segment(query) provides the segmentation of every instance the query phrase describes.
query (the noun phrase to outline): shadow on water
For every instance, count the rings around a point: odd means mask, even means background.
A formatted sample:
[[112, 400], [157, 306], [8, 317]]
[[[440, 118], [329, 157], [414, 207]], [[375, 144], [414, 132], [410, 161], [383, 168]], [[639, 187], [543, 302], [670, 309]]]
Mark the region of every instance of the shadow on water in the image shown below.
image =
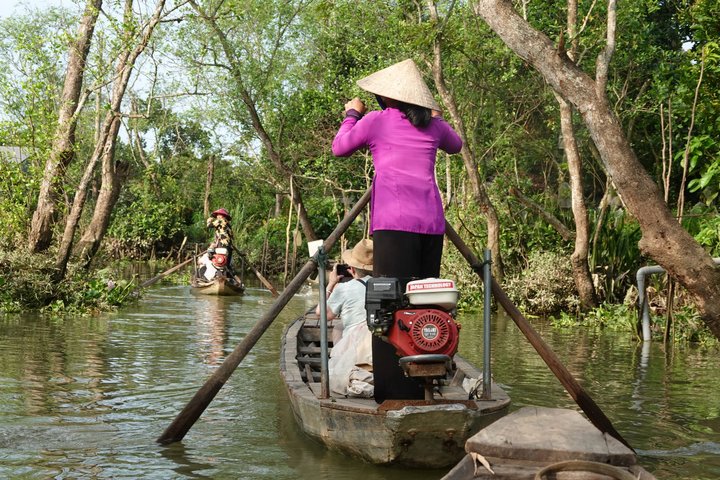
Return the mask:
[[[317, 293], [296, 295], [250, 352], [182, 442], [161, 448], [154, 441], [275, 300], [258, 285], [251, 284], [243, 297], [193, 296], [187, 286], [154, 286], [138, 304], [99, 318], [51, 318], [35, 316], [0, 316], [0, 478], [154, 478], [392, 480], [438, 480], [445, 472], [376, 467], [328, 450], [302, 433], [295, 421], [278, 369], [280, 339], [284, 326], [315, 303]], [[639, 454], [641, 463], [660, 479], [720, 479], [720, 359], [717, 353], [685, 345], [666, 350], [658, 342], [644, 348], [626, 334], [577, 329], [556, 330], [541, 322], [533, 322], [536, 329]], [[499, 314], [493, 320], [493, 375], [512, 397], [514, 409], [527, 405], [578, 408], [510, 319]], [[481, 314], [463, 313], [460, 353], [479, 366], [483, 365]]]

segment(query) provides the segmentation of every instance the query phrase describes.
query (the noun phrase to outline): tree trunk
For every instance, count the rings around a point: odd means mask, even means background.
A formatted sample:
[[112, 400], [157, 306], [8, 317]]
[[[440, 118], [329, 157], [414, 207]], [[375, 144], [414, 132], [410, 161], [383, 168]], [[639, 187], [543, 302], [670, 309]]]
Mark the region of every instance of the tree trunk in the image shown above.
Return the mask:
[[104, 147], [102, 155], [102, 182], [91, 221], [77, 244], [78, 255], [87, 269], [92, 259], [97, 252], [103, 237], [109, 225], [112, 212], [119, 196], [121, 187], [127, 172], [127, 164], [117, 164], [114, 158], [115, 149], [120, 123], [119, 117], [113, 117], [109, 132]]
[[[571, 105], [560, 96], [555, 94], [560, 109], [561, 129], [565, 155], [568, 165], [571, 187], [571, 202], [575, 225], [575, 244], [571, 259], [574, 281], [580, 300], [581, 310], [588, 310], [597, 306], [597, 298], [588, 262], [589, 240], [589, 229], [586, 205], [585, 206], [582, 172], [582, 163], [578, 149], [573, 122], [573, 110]], [[567, 35], [570, 40], [570, 47], [567, 53], [569, 58], [575, 62], [579, 40], [576, 27], [577, 23], [577, 0], [567, 0]]]
[[[132, 32], [128, 29], [125, 48], [120, 54], [115, 69], [116, 75], [113, 85], [110, 110], [106, 116], [103, 129], [108, 134], [103, 138], [102, 161], [102, 183], [91, 222], [78, 243], [77, 249], [87, 269], [97, 251], [109, 225], [110, 216], [119, 196], [122, 183], [127, 172], [128, 166], [124, 164], [117, 164], [114, 159], [115, 147], [120, 126], [121, 106], [133, 68], [137, 59], [146, 47], [155, 28], [159, 22], [166, 0], [158, 0], [152, 16], [141, 30], [141, 35], [133, 47]], [[132, 7], [132, 0], [126, 0], [125, 9], [125, 25], [131, 25]]]
[[77, 120], [76, 112], [78, 108], [83, 82], [85, 65], [102, 0], [88, 0], [79, 28], [77, 38], [69, 44], [68, 63], [61, 99], [57, 125], [50, 154], [45, 166], [36, 209], [33, 215], [28, 241], [28, 249], [33, 253], [44, 251], [48, 248], [52, 240], [52, 229], [54, 225], [58, 188], [63, 182], [65, 171], [74, 157], [75, 132]]
[[508, 192], [514, 196], [523, 205], [533, 211], [547, 221], [558, 233], [565, 241], [570, 241], [575, 234], [567, 228], [559, 219], [549, 212], [545, 210], [539, 205], [529, 198], [524, 195], [516, 187], [511, 187]]
[[[493, 275], [498, 282], [502, 283], [504, 276], [504, 271], [500, 247], [500, 226], [496, 211], [489, 197], [479, 174], [478, 166], [468, 140], [463, 121], [453, 94], [445, 83], [442, 67], [440, 37], [442, 32], [437, 32], [433, 44], [433, 54], [432, 71], [438, 92], [452, 119], [463, 142], [461, 153], [465, 168], [473, 190], [473, 196], [486, 220], [487, 228], [487, 248], [491, 249]], [[428, 0], [428, 5], [430, 12], [431, 18], [437, 25], [438, 15], [435, 0]]]
[[210, 214], [210, 193], [212, 185], [214, 174], [214, 162], [215, 158], [214, 155], [210, 155], [208, 159], [206, 180], [205, 189], [203, 210], [204, 214], [204, 218], [208, 218]]
[[575, 241], [574, 250], [571, 256], [571, 262], [574, 281], [580, 300], [580, 306], [582, 310], [588, 310], [597, 306], [597, 298], [588, 263], [589, 241], [589, 229], [587, 211], [584, 199], [581, 162], [577, 146], [572, 120], [572, 106], [558, 96], [558, 101], [560, 105], [561, 123], [565, 154], [567, 159], [571, 186], [572, 209], [575, 223]]
[[56, 260], [56, 266], [55, 280], [58, 281], [64, 278], [71, 252], [75, 233], [79, 224], [83, 209], [87, 198], [89, 186], [93, 178], [96, 165], [103, 153], [105, 142], [109, 134], [112, 123], [112, 115], [109, 111], [103, 129], [97, 129], [97, 142], [93, 153], [85, 168], [84, 172], [75, 194], [70, 212], [67, 218], [63, 235], [60, 244]]
[[720, 267], [715, 264], [710, 256], [674, 218], [664, 202], [660, 190], [635, 155], [618, 120], [609, 106], [603, 83], [607, 72], [598, 64], [597, 83], [580, 69], [563, 53], [558, 52], [548, 37], [534, 29], [513, 10], [511, 2], [504, 0], [478, 0], [475, 5], [475, 11], [513, 51], [537, 69], [550, 86], [577, 109], [586, 124], [606, 168], [628, 209], [638, 220], [642, 233], [639, 245], [641, 251], [651, 257], [681, 283], [693, 297], [705, 322], [716, 337], [720, 338]]

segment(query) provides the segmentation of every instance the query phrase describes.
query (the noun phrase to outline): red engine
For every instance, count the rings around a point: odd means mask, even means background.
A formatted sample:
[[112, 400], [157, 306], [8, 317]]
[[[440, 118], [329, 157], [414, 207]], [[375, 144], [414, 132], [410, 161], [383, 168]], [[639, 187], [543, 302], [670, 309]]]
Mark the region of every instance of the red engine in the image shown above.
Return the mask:
[[443, 354], [451, 357], [457, 352], [459, 339], [459, 331], [460, 327], [449, 313], [439, 309], [427, 308], [400, 309], [393, 313], [393, 321], [387, 333], [387, 339], [397, 350], [399, 357], [424, 354]]
[[227, 256], [222, 254], [216, 254], [218, 253], [214, 254], [211, 261], [216, 268], [221, 268], [226, 266], [227, 262]]
[[220, 247], [215, 248], [212, 256], [211, 257], [211, 261], [215, 268], [219, 269], [223, 268], [227, 265], [228, 261], [228, 257], [229, 253], [227, 248]]

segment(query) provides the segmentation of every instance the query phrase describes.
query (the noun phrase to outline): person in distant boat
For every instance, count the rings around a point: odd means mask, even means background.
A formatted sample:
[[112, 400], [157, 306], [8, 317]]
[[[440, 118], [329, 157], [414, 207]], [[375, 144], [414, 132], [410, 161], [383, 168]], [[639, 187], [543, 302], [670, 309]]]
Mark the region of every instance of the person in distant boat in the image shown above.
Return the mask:
[[[371, 221], [370, 228], [374, 243], [374, 264], [373, 275], [400, 278], [402, 286], [413, 278], [439, 277], [445, 227], [445, 222], [442, 199], [435, 179], [435, 164], [438, 148], [450, 154], [461, 152], [462, 139], [440, 115], [440, 108], [414, 62], [408, 59], [356, 81], [359, 87], [375, 95], [382, 110], [366, 113], [365, 104], [357, 97], [345, 103], [345, 117], [332, 143], [332, 151], [335, 156], [346, 157], [365, 147], [371, 151], [375, 172], [372, 184]], [[399, 366], [394, 347], [378, 337], [373, 337], [373, 349], [375, 385], [375, 398], [379, 403], [388, 398], [403, 399], [424, 398], [424, 389], [422, 383], [406, 377]]]
[[[333, 346], [329, 363], [330, 390], [341, 395], [368, 397], [373, 397], [372, 362], [372, 336], [366, 322], [365, 298], [367, 281], [370, 277], [373, 269], [373, 240], [363, 239], [351, 249], [345, 250], [342, 254], [342, 259], [347, 266], [352, 280], [341, 282], [342, 274], [338, 272], [338, 263], [330, 273], [326, 292], [327, 296], [327, 319], [333, 320], [339, 317], [342, 322], [342, 336]], [[319, 304], [315, 313], [320, 314]]]
[[214, 240], [210, 245], [208, 249], [208, 258], [212, 259], [217, 249], [222, 248], [226, 250], [227, 266], [231, 271], [233, 247], [233, 234], [230, 222], [232, 217], [224, 207], [212, 212], [206, 223], [208, 228], [212, 228], [215, 230], [214, 235]]

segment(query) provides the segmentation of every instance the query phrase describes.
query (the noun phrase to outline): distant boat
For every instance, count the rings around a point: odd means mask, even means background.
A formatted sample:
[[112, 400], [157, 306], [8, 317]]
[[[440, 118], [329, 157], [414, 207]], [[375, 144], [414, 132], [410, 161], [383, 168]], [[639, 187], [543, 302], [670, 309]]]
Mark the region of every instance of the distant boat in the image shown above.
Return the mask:
[[215, 247], [211, 256], [207, 252], [198, 258], [199, 268], [196, 267], [195, 274], [191, 280], [191, 289], [193, 293], [205, 295], [230, 296], [243, 294], [245, 287], [242, 281], [238, 276], [233, 274], [230, 268], [230, 249], [223, 247]]
[[191, 281], [191, 290], [193, 293], [205, 295], [230, 296], [243, 294], [245, 287], [243, 283], [234, 278], [227, 277], [223, 275], [219, 275], [210, 280], [203, 278], [194, 277]]
[[[289, 325], [283, 334], [280, 358], [280, 369], [295, 417], [303, 431], [332, 449], [355, 456], [375, 464], [397, 464], [414, 467], [439, 468], [456, 464], [466, 453], [464, 449], [466, 440], [485, 427], [507, 414], [510, 403], [508, 395], [498, 386], [493, 383], [491, 391], [492, 400], [471, 399], [468, 391], [463, 388], [463, 379], [480, 379], [482, 373], [458, 355], [454, 356], [452, 370], [440, 386], [433, 400], [387, 400], [379, 405], [373, 398], [346, 397], [332, 394], [326, 399], [320, 399], [321, 387], [320, 329], [318, 316], [306, 313]], [[332, 338], [331, 327], [327, 337]]]

